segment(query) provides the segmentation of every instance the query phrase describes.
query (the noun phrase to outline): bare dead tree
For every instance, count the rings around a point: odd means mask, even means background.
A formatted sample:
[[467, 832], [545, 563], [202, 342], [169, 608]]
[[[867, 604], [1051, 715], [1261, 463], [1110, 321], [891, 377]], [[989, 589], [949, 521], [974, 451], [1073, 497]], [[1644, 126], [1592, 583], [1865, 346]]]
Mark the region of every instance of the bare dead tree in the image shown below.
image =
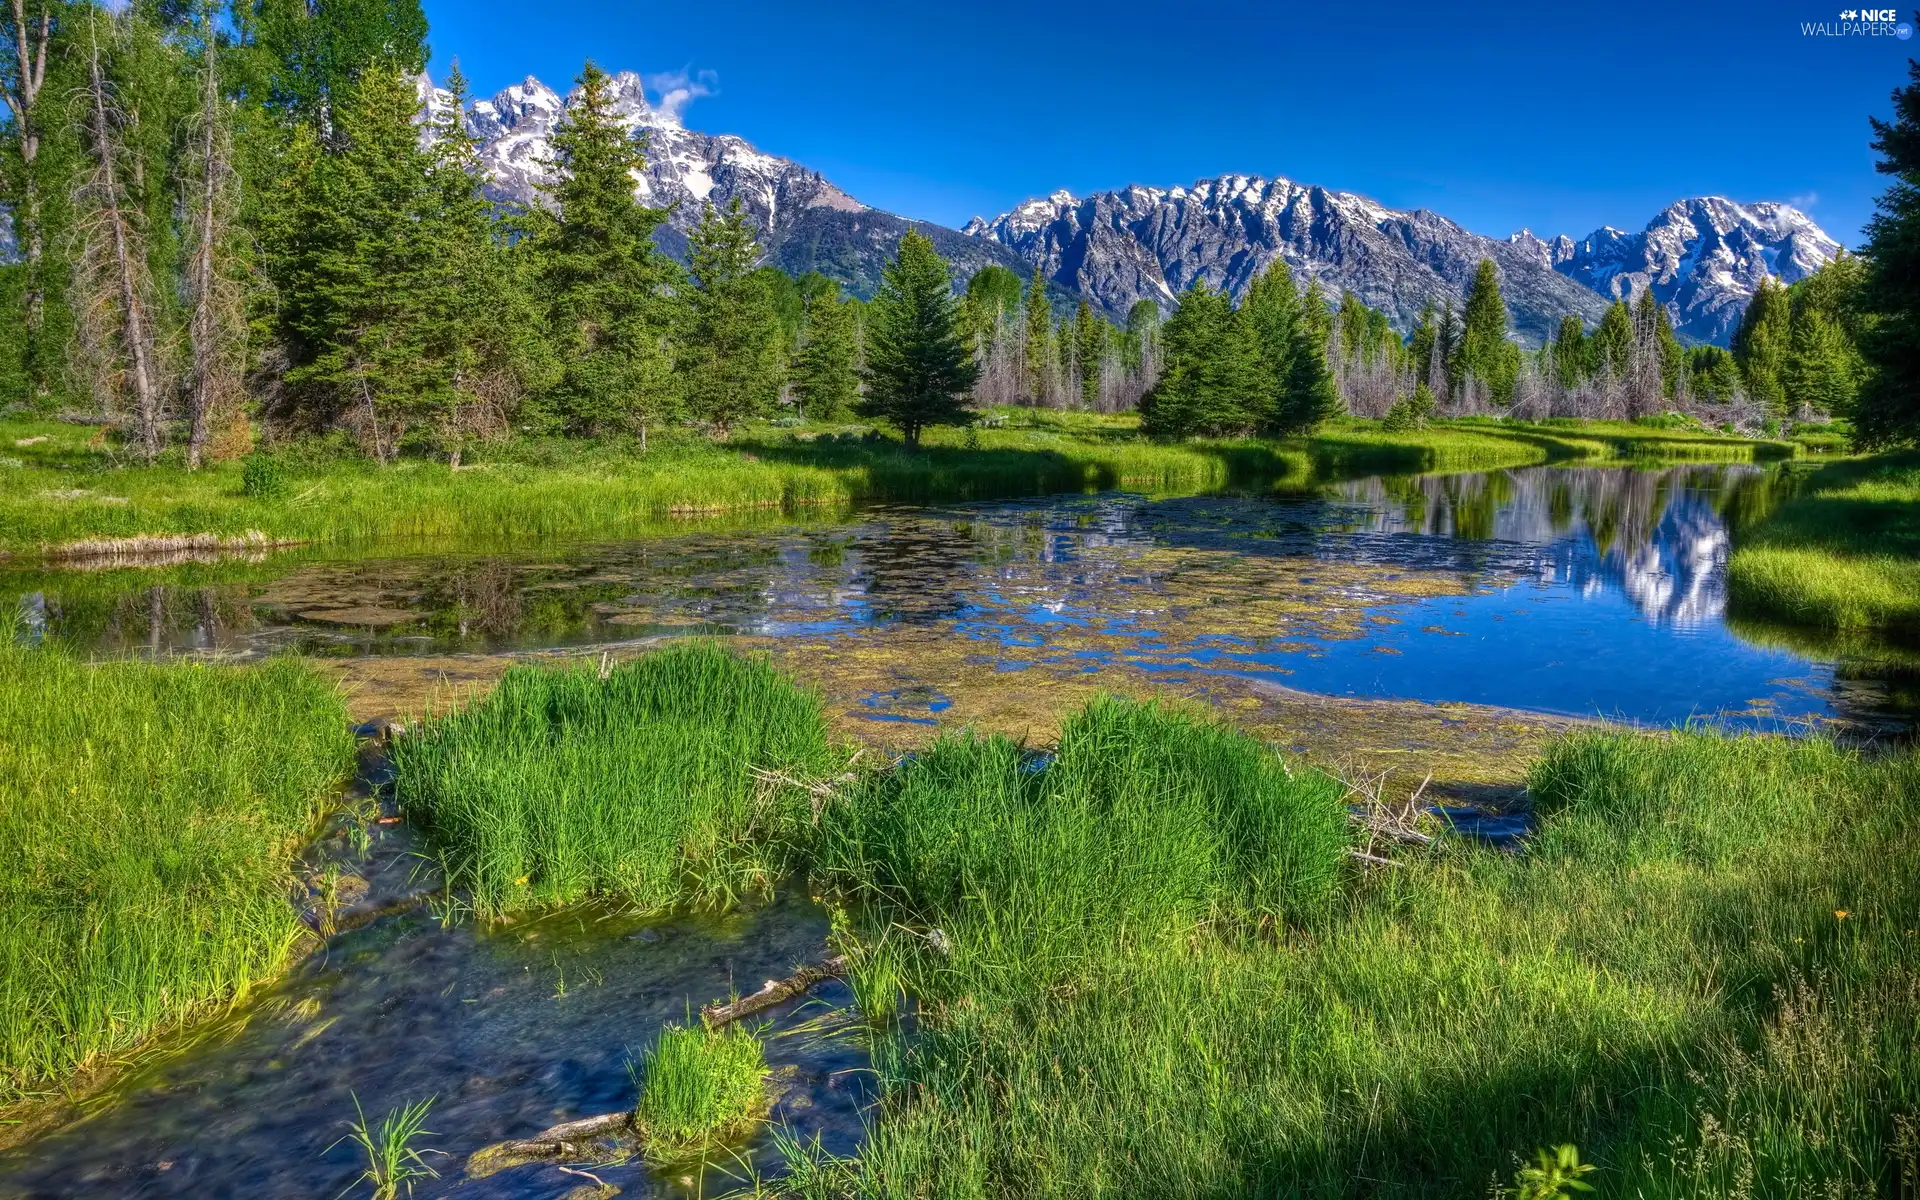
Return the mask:
[[42, 325], [44, 306], [42, 203], [35, 168], [40, 142], [40, 123], [36, 105], [44, 86], [53, 22], [53, 2], [42, 0], [35, 6], [37, 14], [30, 13], [26, 0], [12, 0], [5, 18], [5, 46], [0, 51], [0, 92], [11, 112], [22, 165], [22, 212], [16, 216], [27, 270], [23, 303], [26, 328], [30, 335], [37, 335]]
[[88, 167], [77, 191], [79, 252], [76, 256], [74, 306], [92, 362], [92, 382], [103, 407], [112, 412], [123, 395], [131, 394], [133, 424], [141, 454], [150, 463], [158, 457], [164, 437], [160, 384], [149, 300], [152, 282], [144, 251], [142, 216], [123, 185], [120, 163], [125, 151], [120, 129], [123, 119], [102, 68], [96, 15], [89, 18], [88, 80], [80, 90], [86, 132]]
[[184, 179], [189, 251], [186, 291], [190, 308], [189, 339], [192, 362], [188, 393], [189, 434], [187, 451], [188, 469], [198, 469], [205, 457], [211, 428], [233, 420], [240, 408], [247, 328], [232, 246], [233, 228], [238, 205], [238, 176], [234, 169], [230, 123], [219, 79], [213, 9], [210, 4], [202, 10], [201, 95], [193, 129], [191, 158]]

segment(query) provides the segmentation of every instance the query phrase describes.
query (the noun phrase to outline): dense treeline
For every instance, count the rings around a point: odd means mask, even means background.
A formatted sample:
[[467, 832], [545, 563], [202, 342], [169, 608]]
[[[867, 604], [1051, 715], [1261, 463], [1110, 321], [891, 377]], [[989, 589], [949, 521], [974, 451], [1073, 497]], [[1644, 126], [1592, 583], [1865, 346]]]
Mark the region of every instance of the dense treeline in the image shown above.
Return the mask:
[[747, 213], [705, 206], [680, 265], [653, 240], [669, 211], [637, 203], [632, 188], [648, 147], [614, 112], [608, 77], [589, 62], [553, 139], [551, 169], [538, 204], [512, 209], [487, 199], [477, 145], [461, 120], [466, 88], [455, 69], [452, 105], [425, 104], [426, 23], [416, 0], [140, 0], [120, 8], [61, 0], [20, 0], [0, 15], [0, 88], [8, 102], [2, 194], [18, 261], [0, 270], [0, 405], [88, 413], [120, 425], [127, 449], [149, 462], [175, 446], [189, 464], [246, 452], [260, 424], [276, 437], [341, 430], [382, 463], [412, 451], [458, 460], [469, 442], [516, 432], [635, 436], [692, 425], [722, 438], [743, 422], [772, 417], [888, 419], [912, 442], [927, 424], [964, 423], [983, 404], [1139, 409], [1146, 432], [1167, 435], [1301, 432], [1344, 412], [1413, 426], [1434, 415], [1645, 417], [1675, 410], [1736, 429], [1825, 415], [1856, 417], [1865, 440], [1897, 443], [1920, 425], [1912, 384], [1920, 160], [1914, 85], [1896, 94], [1895, 121], [1876, 125], [1884, 170], [1895, 175], [1864, 257], [1843, 257], [1788, 289], [1764, 280], [1728, 349], [1682, 346], [1649, 290], [1613, 304], [1592, 330], [1570, 315], [1551, 342], [1531, 354], [1515, 344], [1495, 264], [1482, 261], [1460, 309], [1429, 306], [1408, 338], [1349, 293], [1334, 300], [1276, 260], [1235, 304], [1198, 285], [1168, 315], [1144, 299], [1118, 325], [998, 266], [979, 271], [956, 297], [950, 270], [923, 238], [907, 237], [877, 296], [862, 303], [817, 273], [796, 280], [767, 265]]

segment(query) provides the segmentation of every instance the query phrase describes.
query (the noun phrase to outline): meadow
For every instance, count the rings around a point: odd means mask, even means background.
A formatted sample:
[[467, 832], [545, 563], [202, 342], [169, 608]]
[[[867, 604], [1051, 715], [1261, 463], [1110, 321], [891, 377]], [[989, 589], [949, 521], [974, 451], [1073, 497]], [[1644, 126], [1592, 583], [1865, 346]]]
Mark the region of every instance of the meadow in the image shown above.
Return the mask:
[[0, 914], [0, 1106], [60, 1092], [71, 1076], [109, 1065], [160, 1029], [216, 1006], [238, 1002], [288, 964], [304, 932], [290, 899], [294, 856], [335, 801], [352, 765], [353, 744], [337, 689], [299, 664], [281, 660], [251, 669], [128, 662], [88, 665], [58, 651], [18, 645], [10, 622], [0, 625]]
[[299, 443], [196, 472], [174, 465], [131, 467], [90, 427], [44, 422], [0, 422], [0, 555], [96, 556], [184, 547], [244, 549], [287, 543], [351, 543], [428, 538], [480, 542], [639, 534], [668, 522], [733, 510], [833, 511], [869, 501], [919, 503], [1114, 489], [1190, 492], [1348, 474], [1488, 469], [1553, 461], [1655, 457], [1741, 461], [1793, 455], [1793, 445], [1630, 425], [1458, 421], [1389, 434], [1376, 422], [1346, 420], [1305, 439], [1154, 442], [1139, 438], [1132, 418], [1018, 409], [989, 412], [978, 428], [934, 430], [918, 453], [863, 427], [754, 427], [721, 444], [701, 438], [655, 439], [645, 452], [629, 441], [582, 442], [524, 439], [480, 446], [456, 472], [443, 463], [409, 459], [382, 469], [335, 442]]
[[1831, 462], [1806, 471], [1794, 493], [1779, 505], [1736, 528], [1736, 548], [1728, 564], [1729, 608], [1735, 613], [1842, 631], [1878, 631], [1910, 639], [1920, 634], [1920, 456], [1905, 454]]
[[[1595, 731], [1554, 742], [1528, 780], [1541, 825], [1520, 855], [1453, 840], [1373, 843], [1350, 826], [1347, 787], [1199, 714], [1149, 703], [1101, 699], [1067, 722], [1053, 752], [962, 732], [888, 768], [843, 769], [845, 753], [821, 752], [817, 703], [763, 667], [692, 645], [615, 668], [528, 676], [481, 704], [512, 738], [456, 739], [430, 726], [400, 771], [451, 795], [459, 779], [512, 781], [532, 746], [568, 763], [572, 784], [465, 789], [473, 814], [457, 825], [430, 814], [442, 854], [471, 862], [502, 828], [556, 830], [542, 854], [500, 857], [501, 907], [542, 906], [585, 891], [669, 903], [667, 877], [604, 863], [595, 845], [655, 838], [686, 902], [717, 902], [790, 873], [829, 897], [872, 1039], [883, 1099], [858, 1161], [817, 1159], [795, 1145], [783, 1192], [808, 1196], [1187, 1195], [1487, 1195], [1540, 1147], [1576, 1143], [1605, 1195], [1884, 1195], [1920, 1182], [1920, 879], [1920, 760], [1909, 752], [1867, 755], [1823, 740]], [[675, 704], [725, 680], [761, 698], [719, 712], [710, 747], [763, 744], [772, 776], [692, 770], [684, 803], [642, 768], [628, 805], [578, 782], [619, 771], [655, 729], [669, 744], [686, 738]]]

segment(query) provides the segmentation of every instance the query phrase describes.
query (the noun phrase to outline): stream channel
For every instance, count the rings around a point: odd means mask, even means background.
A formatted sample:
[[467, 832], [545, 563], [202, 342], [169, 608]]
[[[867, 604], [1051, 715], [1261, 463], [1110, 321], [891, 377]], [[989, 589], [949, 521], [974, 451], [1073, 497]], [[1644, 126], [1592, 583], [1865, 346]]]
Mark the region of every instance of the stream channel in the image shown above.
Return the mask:
[[[85, 654], [247, 659], [294, 650], [376, 679], [379, 666], [432, 661], [444, 678], [486, 679], [490, 664], [557, 651], [631, 650], [668, 637], [707, 633], [771, 649], [825, 695], [842, 732], [928, 735], [961, 722], [991, 723], [991, 696], [1031, 676], [1124, 680], [1202, 698], [1247, 684], [1330, 697], [1670, 726], [1698, 720], [1738, 729], [1794, 731], [1829, 724], [1875, 737], [1912, 727], [1914, 651], [1729, 619], [1724, 573], [1732, 532], [1785, 486], [1777, 470], [1748, 466], [1528, 468], [1479, 474], [1361, 479], [1259, 495], [1078, 495], [924, 508], [872, 507], [835, 520], [756, 516], [629, 542], [297, 550], [248, 560], [0, 572], [0, 598], [19, 604], [21, 637], [59, 641]], [[795, 883], [778, 902], [737, 914], [642, 918], [588, 906], [486, 929], [414, 908], [335, 936], [280, 983], [224, 1018], [170, 1037], [83, 1106], [78, 1121], [0, 1155], [0, 1196], [339, 1196], [360, 1169], [343, 1135], [357, 1098], [369, 1114], [433, 1095], [427, 1145], [446, 1152], [417, 1196], [565, 1197], [591, 1182], [540, 1162], [473, 1179], [461, 1165], [479, 1147], [634, 1103], [629, 1064], [665, 1023], [822, 956], [828, 921]], [[784, 1087], [771, 1122], [836, 1154], [856, 1153], [875, 1090], [844, 986], [831, 982], [773, 1012], [766, 1049]], [[734, 1161], [672, 1169], [574, 1163], [630, 1195], [715, 1195], [778, 1163], [770, 1127]]]

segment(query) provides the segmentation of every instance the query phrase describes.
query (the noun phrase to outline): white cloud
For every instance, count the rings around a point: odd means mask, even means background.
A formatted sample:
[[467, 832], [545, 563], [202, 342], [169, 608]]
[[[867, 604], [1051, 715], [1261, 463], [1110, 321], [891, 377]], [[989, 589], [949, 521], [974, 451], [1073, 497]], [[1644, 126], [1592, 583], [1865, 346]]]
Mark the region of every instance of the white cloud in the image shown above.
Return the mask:
[[1819, 201], [1818, 192], [1810, 191], [1809, 192], [1788, 197], [1787, 203], [1791, 206], [1804, 211], [1813, 208]]
[[653, 107], [661, 115], [676, 124], [680, 123], [684, 110], [693, 100], [717, 94], [718, 79], [716, 73], [710, 70], [694, 72], [683, 70], [647, 75], [643, 77], [645, 85], [657, 94]]

